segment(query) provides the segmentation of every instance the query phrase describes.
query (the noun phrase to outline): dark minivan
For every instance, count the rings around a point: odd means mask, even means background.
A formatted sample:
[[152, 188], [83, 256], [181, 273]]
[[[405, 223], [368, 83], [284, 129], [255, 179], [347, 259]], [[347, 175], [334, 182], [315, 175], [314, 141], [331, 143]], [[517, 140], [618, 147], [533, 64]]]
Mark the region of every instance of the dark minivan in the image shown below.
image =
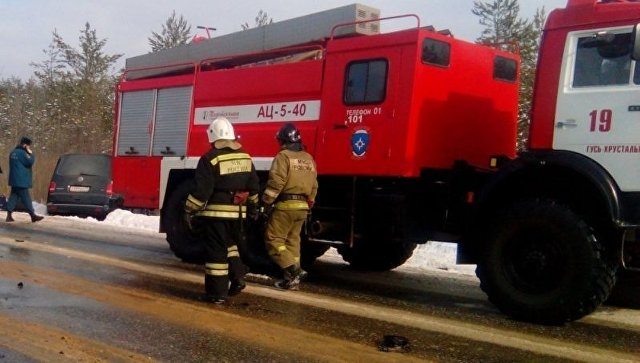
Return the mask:
[[90, 216], [103, 221], [109, 212], [122, 206], [122, 197], [113, 194], [111, 172], [111, 156], [104, 154], [65, 154], [60, 157], [58, 161], [50, 182], [47, 203], [47, 212], [51, 215], [74, 215], [84, 217]]

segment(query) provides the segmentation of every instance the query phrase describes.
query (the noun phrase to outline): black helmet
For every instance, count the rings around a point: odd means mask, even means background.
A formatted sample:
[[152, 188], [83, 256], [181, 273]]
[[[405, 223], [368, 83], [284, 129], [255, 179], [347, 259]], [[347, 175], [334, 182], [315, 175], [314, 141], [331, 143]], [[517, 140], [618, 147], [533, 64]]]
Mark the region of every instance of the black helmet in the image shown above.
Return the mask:
[[276, 138], [279, 142], [282, 145], [286, 144], [299, 143], [301, 142], [301, 136], [297, 128], [291, 123], [287, 123], [281, 127], [277, 134], [276, 133]]

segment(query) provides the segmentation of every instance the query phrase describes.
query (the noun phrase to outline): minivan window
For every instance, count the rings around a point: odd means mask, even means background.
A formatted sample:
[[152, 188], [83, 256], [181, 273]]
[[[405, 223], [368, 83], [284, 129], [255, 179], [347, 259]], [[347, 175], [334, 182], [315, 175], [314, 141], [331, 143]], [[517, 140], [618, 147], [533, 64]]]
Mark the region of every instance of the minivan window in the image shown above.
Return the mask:
[[57, 173], [60, 175], [97, 175], [106, 176], [110, 175], [110, 162], [108, 157], [100, 157], [96, 158], [95, 155], [72, 155], [61, 158], [60, 164], [57, 169]]

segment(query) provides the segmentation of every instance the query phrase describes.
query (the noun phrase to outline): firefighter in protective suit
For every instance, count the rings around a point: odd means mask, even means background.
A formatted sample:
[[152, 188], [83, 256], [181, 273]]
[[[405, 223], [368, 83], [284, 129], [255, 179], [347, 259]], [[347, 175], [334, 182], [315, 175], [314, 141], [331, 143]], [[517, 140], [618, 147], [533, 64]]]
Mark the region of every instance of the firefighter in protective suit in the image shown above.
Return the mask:
[[306, 273], [300, 266], [300, 233], [309, 211], [313, 206], [318, 189], [316, 164], [312, 156], [306, 152], [298, 129], [292, 124], [287, 123], [278, 132], [276, 136], [281, 148], [272, 163], [265, 191], [262, 196], [263, 209], [270, 211], [267, 216], [268, 221], [265, 233], [265, 242], [268, 253], [274, 261], [284, 271], [284, 279], [275, 282], [275, 288], [297, 290]]
[[190, 227], [194, 222], [199, 224], [199, 232], [205, 241], [206, 256], [205, 271], [205, 297], [208, 301], [218, 304], [224, 303], [227, 296], [238, 294], [245, 286], [244, 277], [246, 270], [240, 259], [237, 242], [240, 237], [242, 219], [247, 218], [247, 211], [257, 213], [259, 180], [251, 158], [242, 148], [240, 143], [236, 141], [232, 124], [225, 117], [218, 117], [212, 122], [207, 131], [211, 149], [200, 158], [195, 173], [195, 189], [188, 197], [185, 204], [185, 216]]

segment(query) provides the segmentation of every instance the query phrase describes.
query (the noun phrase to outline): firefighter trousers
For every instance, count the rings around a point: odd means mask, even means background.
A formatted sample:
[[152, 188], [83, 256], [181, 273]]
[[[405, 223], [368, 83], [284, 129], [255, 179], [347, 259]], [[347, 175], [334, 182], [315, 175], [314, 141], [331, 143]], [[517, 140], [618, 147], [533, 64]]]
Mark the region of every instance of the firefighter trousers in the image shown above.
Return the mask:
[[203, 218], [203, 236], [205, 240], [205, 248], [207, 253], [205, 267], [205, 292], [209, 298], [222, 299], [227, 298], [229, 286], [229, 281], [239, 281], [243, 280], [246, 273], [246, 268], [241, 261], [236, 241], [238, 240], [240, 231], [240, 222], [236, 219], [223, 219]]
[[270, 217], [265, 233], [265, 242], [267, 250], [272, 259], [280, 268], [284, 269], [290, 266], [299, 266], [300, 262], [300, 236], [302, 227], [307, 217], [308, 212], [305, 210], [284, 210], [274, 209]]

